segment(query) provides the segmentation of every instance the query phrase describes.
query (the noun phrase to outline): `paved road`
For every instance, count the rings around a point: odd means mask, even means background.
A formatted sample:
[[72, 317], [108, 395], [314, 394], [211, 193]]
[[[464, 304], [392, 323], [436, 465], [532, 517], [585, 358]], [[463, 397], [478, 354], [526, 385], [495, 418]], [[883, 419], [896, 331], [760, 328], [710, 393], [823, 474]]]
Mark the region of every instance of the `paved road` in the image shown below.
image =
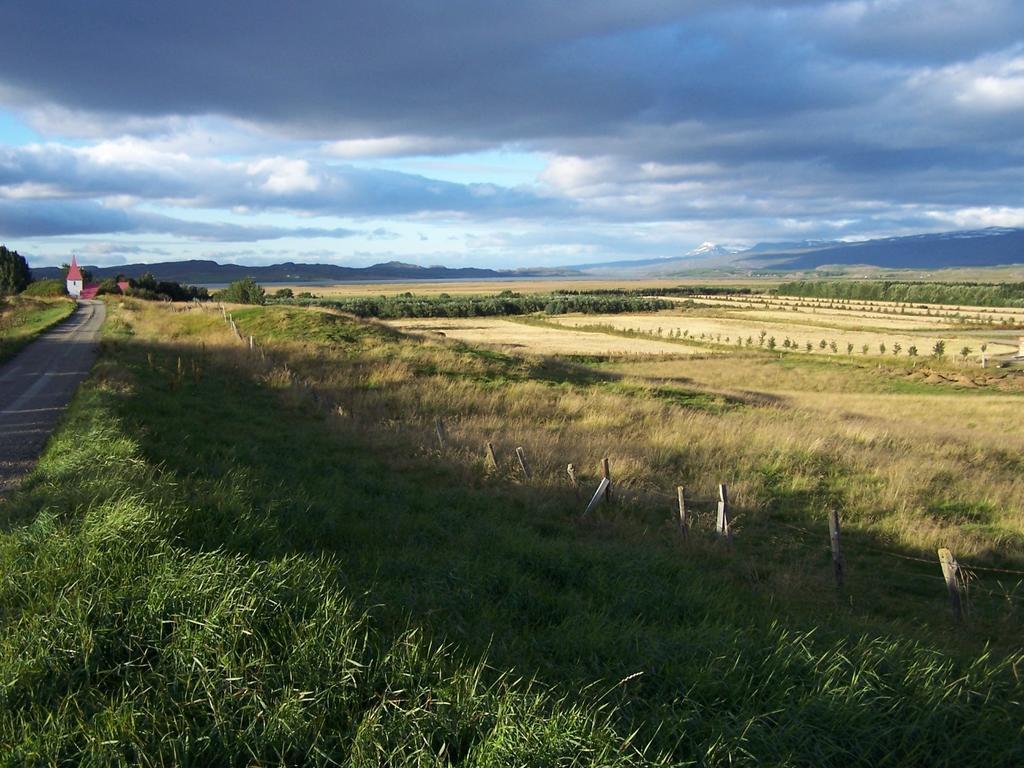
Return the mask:
[[24, 475], [32, 468], [79, 384], [89, 372], [97, 352], [100, 327], [105, 315], [105, 307], [102, 301], [81, 301], [75, 312], [66, 321], [44, 333], [0, 368], [0, 500], [16, 487]]

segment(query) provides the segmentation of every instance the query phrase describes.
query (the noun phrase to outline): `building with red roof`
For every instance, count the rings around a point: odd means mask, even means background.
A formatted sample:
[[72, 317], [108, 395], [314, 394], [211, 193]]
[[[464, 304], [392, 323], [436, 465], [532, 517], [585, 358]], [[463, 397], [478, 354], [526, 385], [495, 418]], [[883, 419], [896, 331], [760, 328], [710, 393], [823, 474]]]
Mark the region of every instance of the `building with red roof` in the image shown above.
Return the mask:
[[67, 291], [70, 296], [76, 298], [80, 297], [84, 287], [83, 282], [83, 275], [77, 263], [75, 256], [73, 255], [70, 267], [66, 278], [67, 286]]

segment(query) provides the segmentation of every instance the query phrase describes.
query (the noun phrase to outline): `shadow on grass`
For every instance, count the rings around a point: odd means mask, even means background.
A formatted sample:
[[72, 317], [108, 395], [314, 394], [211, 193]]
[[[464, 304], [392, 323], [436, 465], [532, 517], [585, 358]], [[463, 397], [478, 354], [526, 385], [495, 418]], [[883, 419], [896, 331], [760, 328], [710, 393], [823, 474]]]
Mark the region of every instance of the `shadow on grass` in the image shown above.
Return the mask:
[[[364, 594], [385, 631], [399, 632], [411, 623], [450, 643], [469, 660], [486, 655], [493, 666], [576, 690], [596, 682], [619, 709], [624, 732], [639, 727], [641, 736], [680, 759], [709, 754], [719, 739], [730, 754], [783, 755], [880, 765], [904, 748], [913, 728], [930, 751], [960, 733], [960, 750], [979, 749], [984, 729], [966, 738], [964, 722], [985, 716], [981, 701], [938, 707], [955, 672], [908, 678], [906, 668], [927, 659], [943, 665], [936, 646], [970, 657], [979, 638], [954, 635], [944, 615], [941, 584], [928, 593], [886, 594], [887, 584], [860, 578], [861, 563], [852, 566], [848, 593], [833, 597], [827, 544], [787, 545], [779, 529], [739, 514], [737, 543], [731, 550], [712, 541], [706, 530], [710, 506], [687, 546], [674, 539], [669, 512], [614, 508], [585, 523], [573, 517], [579, 506], [567, 490], [505, 486], [482, 479], [474, 485], [437, 455], [411, 445], [398, 424], [371, 438], [355, 426], [332, 423], [308, 401], [285, 407], [283, 394], [255, 381], [223, 359], [198, 355], [198, 374], [181, 350], [127, 340], [108, 345], [100, 386], [108, 376], [103, 398], [142, 458], [173, 487], [166, 536], [180, 546], [270, 560], [297, 553], [335, 558], [337, 582], [354, 594]], [[550, 376], [576, 376], [576, 368], [552, 366]], [[861, 694], [860, 673], [882, 683]], [[20, 512], [31, 515], [31, 482]], [[891, 717], [909, 730], [880, 729]], [[851, 549], [862, 542], [881, 546], [864, 536], [849, 538]], [[881, 558], [871, 568], [894, 573]], [[871, 708], [871, 696], [888, 703]]]

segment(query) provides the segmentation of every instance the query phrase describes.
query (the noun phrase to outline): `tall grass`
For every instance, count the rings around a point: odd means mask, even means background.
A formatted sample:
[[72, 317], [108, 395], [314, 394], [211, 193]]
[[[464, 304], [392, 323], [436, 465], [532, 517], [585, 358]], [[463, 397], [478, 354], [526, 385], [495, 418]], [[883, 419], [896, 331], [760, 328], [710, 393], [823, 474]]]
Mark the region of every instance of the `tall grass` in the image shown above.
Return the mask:
[[[244, 332], [272, 337], [266, 360], [243, 349], [214, 314], [124, 303], [97, 371], [37, 471], [16, 499], [0, 510], [8, 531], [0, 537], [0, 682], [0, 743], [11, 745], [9, 763], [469, 765], [614, 765], [618, 764], [795, 765], [1019, 764], [1023, 758], [1019, 651], [985, 649], [983, 637], [945, 630], [941, 585], [900, 601], [862, 604], [851, 567], [853, 607], [830, 593], [826, 547], [791, 555], [788, 529], [769, 528], [768, 510], [745, 506], [745, 531], [730, 554], [696, 531], [686, 548], [672, 541], [656, 505], [657, 475], [641, 474], [659, 450], [667, 468], [682, 455], [710, 461], [681, 441], [716, 420], [785, 414], [758, 401], [683, 405], [650, 395], [646, 378], [624, 392], [606, 371], [517, 359], [469, 348], [407, 342], [387, 330], [330, 314], [266, 307], [234, 313]], [[612, 464], [623, 502], [589, 521], [577, 521], [578, 505], [547, 464], [584, 451], [568, 439], [604, 439], [593, 451], [638, 457]], [[475, 444], [497, 428], [527, 447], [539, 476], [526, 485], [506, 462], [497, 476], [484, 477]], [[798, 450], [816, 490], [829, 488], [826, 458], [794, 438], [778, 448], [778, 467], [799, 466]], [[433, 416], [446, 416], [453, 447], [442, 455], [431, 445]], [[659, 443], [627, 444], [658, 419], [668, 420]], [[722, 446], [721, 470], [745, 445], [739, 435]], [[804, 496], [782, 496], [789, 519], [798, 519]], [[770, 547], [745, 549], [762, 533]]]
[[[723, 359], [587, 366], [483, 352], [437, 340], [402, 343], [387, 329], [358, 325], [331, 314], [293, 316], [299, 309], [270, 308], [236, 313], [246, 332], [280, 344], [292, 376], [304, 381], [348, 416], [347, 425], [363, 428], [388, 422], [399, 414], [405, 430], [419, 424], [418, 445], [432, 444], [433, 417], [445, 418], [467, 475], [478, 473], [484, 441], [496, 441], [508, 454], [509, 444], [522, 445], [547, 483], [562, 484], [565, 464], [572, 461], [591, 475], [603, 456], [614, 454], [617, 484], [624, 490], [673, 498], [675, 484], [685, 484], [697, 495], [712, 496], [717, 483], [727, 482], [748, 521], [778, 515], [799, 523], [821, 523], [824, 504], [841, 504], [846, 524], [886, 536], [891, 543], [925, 552], [947, 545], [963, 555], [1024, 567], [1024, 485], [1015, 453], [1024, 452], [1024, 439], [1015, 427], [1016, 397], [978, 397], [909, 379], [894, 369], [786, 358], [783, 362], [741, 352]], [[935, 512], [949, 501], [978, 507], [971, 520]], [[331, 336], [359, 343], [341, 347]], [[303, 323], [323, 326], [317, 332], [300, 327]]]
[[[9, 531], [0, 537], [0, 616], [5, 630], [0, 636], [0, 764], [289, 765], [509, 765], [625, 765], [643, 761], [608, 725], [608, 713], [586, 700], [571, 701], [523, 681], [486, 673], [482, 663], [459, 663], [448, 648], [411, 629], [383, 633], [336, 581], [340, 563], [333, 557], [285, 554], [262, 559], [240, 552], [184, 546], [205, 527], [231, 522], [236, 547], [248, 540], [254, 549], [271, 547], [272, 527], [246, 486], [253, 480], [238, 472], [218, 480], [220, 497], [195, 497], [170, 472], [148, 461], [117, 412], [117, 394], [124, 395], [123, 380], [90, 383], [24, 494], [5, 510]], [[138, 394], [161, 400], [160, 390]]]
[[26, 344], [47, 328], [68, 317], [75, 309], [75, 302], [66, 298], [35, 298], [24, 296], [0, 297], [0, 363], [11, 357]]

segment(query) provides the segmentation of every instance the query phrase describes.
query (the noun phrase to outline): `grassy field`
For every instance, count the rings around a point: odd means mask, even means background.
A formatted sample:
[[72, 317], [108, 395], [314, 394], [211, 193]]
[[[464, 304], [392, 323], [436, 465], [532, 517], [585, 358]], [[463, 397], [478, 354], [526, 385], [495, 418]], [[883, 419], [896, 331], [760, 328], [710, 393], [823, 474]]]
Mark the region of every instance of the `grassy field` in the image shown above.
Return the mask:
[[4, 299], [0, 296], [0, 363], [12, 356], [22, 347], [45, 329], [69, 316], [75, 308], [75, 302], [66, 298], [38, 298], [15, 296]]
[[[1024, 315], [1014, 316], [1003, 311], [956, 309], [949, 307], [932, 310], [920, 305], [903, 312], [904, 307], [893, 304], [835, 306], [781, 297], [713, 297], [679, 300], [680, 308], [656, 312], [548, 316], [543, 322], [546, 327], [571, 329], [601, 336], [656, 340], [679, 344], [679, 353], [691, 352], [694, 342], [706, 350], [764, 349], [833, 357], [866, 356], [907, 360], [913, 346], [914, 357], [930, 358], [937, 341], [945, 345], [946, 365], [958, 360], [966, 370], [980, 369], [983, 356], [989, 359], [1016, 355], [1024, 322]], [[528, 349], [541, 353], [551, 352], [536, 333], [520, 340], [515, 324], [507, 323], [500, 327], [509, 333], [503, 337], [498, 326], [478, 323], [479, 334], [468, 325], [458, 331], [464, 341], [494, 344], [522, 344]], [[589, 348], [601, 346], [597, 339], [590, 339]], [[528, 322], [537, 325], [542, 322], [535, 318]], [[970, 351], [965, 359], [962, 354], [965, 347]], [[412, 324], [398, 322], [398, 328]]]
[[410, 319], [389, 321], [391, 327], [412, 334], [450, 338], [455, 340], [500, 347], [508, 351], [523, 351], [536, 354], [567, 355], [685, 354], [704, 352], [701, 348], [652, 339], [625, 338], [607, 334], [597, 334], [575, 331], [570, 328], [553, 327], [536, 324], [525, 324], [499, 318], [441, 318], [437, 319]]
[[[441, 765], [1019, 765], [1024, 758], [1020, 637], [1024, 540], [1022, 450], [1013, 382], [963, 389], [949, 363], [916, 370], [908, 362], [736, 350], [712, 355], [560, 357], [515, 353], [437, 335], [406, 337], [393, 328], [320, 310], [279, 307], [232, 308], [241, 332], [258, 340], [256, 353], [233, 337], [215, 308], [179, 308], [128, 301], [112, 305], [102, 358], [35, 474], [1, 512], [0, 743], [9, 746], [0, 764], [43, 763]], [[938, 545], [950, 546], [971, 571], [969, 623], [953, 626], [934, 552]], [[566, 462], [576, 463], [588, 496], [603, 456], [611, 458], [615, 500], [588, 518], [565, 478]], [[833, 587], [825, 512], [842, 511], [848, 571], [845, 591]], [[729, 482], [737, 525], [732, 549], [714, 539], [712, 497], [718, 482]], [[676, 484], [686, 484], [697, 520], [685, 543], [674, 521]], [[512, 457], [522, 445], [532, 471], [525, 479]], [[484, 442], [494, 443], [500, 466], [487, 470]], [[439, 449], [434, 419], [443, 418], [448, 439]]]

